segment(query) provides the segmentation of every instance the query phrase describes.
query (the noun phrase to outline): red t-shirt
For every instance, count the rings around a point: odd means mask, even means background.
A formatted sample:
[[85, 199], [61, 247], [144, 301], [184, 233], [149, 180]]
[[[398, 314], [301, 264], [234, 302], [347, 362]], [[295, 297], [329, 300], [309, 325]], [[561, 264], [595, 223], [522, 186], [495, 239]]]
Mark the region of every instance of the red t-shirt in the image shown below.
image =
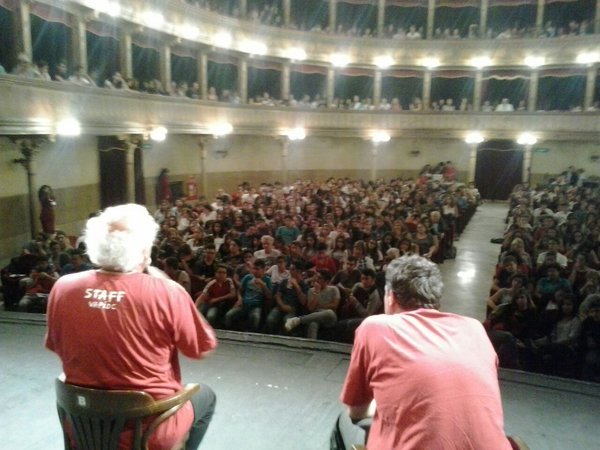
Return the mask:
[[511, 446], [504, 435], [502, 407], [497, 376], [497, 357], [481, 324], [476, 320], [434, 310], [420, 309], [399, 314], [371, 316], [365, 319], [357, 330], [350, 365], [341, 396], [342, 403], [351, 406], [367, 405], [374, 397], [377, 407], [367, 444], [367, 448], [380, 449], [456, 450], [479, 449], [510, 450]]
[[[141, 273], [119, 274], [108, 274], [97, 271], [86, 271], [59, 278], [49, 296], [47, 312], [48, 327], [45, 346], [60, 356], [67, 382], [75, 385], [103, 389], [122, 389], [143, 390], [158, 399], [168, 396], [182, 388], [177, 349], [190, 358], [199, 358], [206, 352], [215, 348], [217, 344], [214, 332], [197, 311], [188, 293], [177, 283]], [[154, 450], [170, 449], [184, 438], [193, 421], [193, 410], [189, 401], [183, 408], [159, 427], [151, 439], [150, 448]]]

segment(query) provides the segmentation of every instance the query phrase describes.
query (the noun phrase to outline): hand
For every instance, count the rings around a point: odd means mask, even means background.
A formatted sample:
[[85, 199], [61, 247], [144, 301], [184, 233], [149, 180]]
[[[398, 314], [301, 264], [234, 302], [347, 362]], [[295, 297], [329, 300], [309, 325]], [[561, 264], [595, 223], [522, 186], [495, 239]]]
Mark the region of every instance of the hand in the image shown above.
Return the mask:
[[255, 278], [254, 281], [255, 285], [259, 287], [264, 288], [266, 285], [264, 281], [258, 278]]

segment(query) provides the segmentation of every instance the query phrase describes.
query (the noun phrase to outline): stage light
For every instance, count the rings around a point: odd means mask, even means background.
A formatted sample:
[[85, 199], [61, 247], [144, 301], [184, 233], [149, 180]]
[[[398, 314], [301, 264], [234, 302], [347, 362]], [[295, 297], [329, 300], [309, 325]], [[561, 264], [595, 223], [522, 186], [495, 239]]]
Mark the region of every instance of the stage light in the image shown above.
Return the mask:
[[347, 66], [350, 62], [350, 58], [348, 55], [340, 53], [336, 53], [331, 55], [330, 56], [330, 60], [331, 64], [335, 67], [343, 67]]
[[373, 131], [371, 135], [371, 141], [376, 144], [389, 142], [391, 138], [389, 134], [385, 131]]
[[294, 47], [287, 49], [285, 53], [288, 58], [294, 61], [302, 61], [306, 59], [307, 55], [304, 49], [297, 47]]
[[489, 66], [492, 64], [492, 59], [486, 56], [478, 56], [480, 57], [475, 57], [470, 60], [469, 63], [470, 65], [475, 67], [479, 69]]
[[103, 0], [97, 0], [96, 5], [96, 10], [100, 12], [104, 13], [113, 17], [119, 17], [121, 12], [121, 7], [119, 3], [111, 1]]
[[545, 57], [541, 56], [531, 56], [531, 55], [526, 57], [524, 63], [528, 66], [535, 69], [545, 64]]
[[440, 62], [439, 58], [433, 57], [425, 57], [420, 60], [420, 65], [421, 65], [429, 69], [433, 69], [439, 66]]
[[306, 133], [304, 128], [299, 127], [295, 128], [294, 128], [287, 131], [287, 136], [290, 141], [304, 140], [306, 136]]
[[166, 128], [161, 126], [162, 127], [157, 127], [153, 129], [150, 133], [150, 138], [154, 141], [161, 142], [165, 140], [167, 135], [168, 131]]
[[153, 11], [144, 11], [141, 16], [143, 21], [148, 27], [156, 29], [161, 29], [165, 21], [164, 16], [160, 13]]
[[81, 127], [79, 121], [73, 118], [64, 119], [57, 123], [56, 128], [56, 134], [63, 136], [79, 136], [81, 133]]
[[230, 48], [230, 47], [232, 43], [232, 35], [226, 32], [220, 32], [212, 36], [212, 41], [215, 46], [223, 48]]
[[578, 55], [577, 54], [576, 62], [580, 64], [584, 64], [589, 65], [594, 64], [600, 61], [600, 54], [597, 52], [585, 52]]
[[535, 145], [537, 142], [537, 138], [530, 132], [525, 132], [521, 134], [520, 134], [516, 142], [520, 145]]
[[200, 31], [198, 27], [191, 25], [184, 25], [180, 27], [180, 33], [182, 37], [189, 40], [193, 40], [197, 39], [200, 35]]
[[382, 55], [374, 58], [374, 64], [380, 68], [381, 69], [386, 69], [393, 65], [394, 65], [395, 61], [394, 60], [391, 56], [387, 55]]
[[267, 47], [264, 43], [256, 41], [243, 41], [240, 46], [240, 50], [251, 55], [263, 55], [267, 53]]
[[219, 137], [227, 135], [232, 133], [233, 129], [233, 126], [229, 123], [217, 123], [209, 126], [209, 132], [215, 137]]
[[482, 134], [478, 131], [472, 131], [467, 134], [465, 138], [465, 142], [468, 144], [478, 144], [484, 141], [485, 139]]

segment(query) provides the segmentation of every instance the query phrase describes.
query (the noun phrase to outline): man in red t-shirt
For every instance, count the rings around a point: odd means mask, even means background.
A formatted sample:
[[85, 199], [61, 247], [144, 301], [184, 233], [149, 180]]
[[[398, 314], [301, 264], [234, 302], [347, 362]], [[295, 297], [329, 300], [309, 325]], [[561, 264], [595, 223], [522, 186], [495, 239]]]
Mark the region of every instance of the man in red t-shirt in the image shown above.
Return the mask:
[[[129, 204], [109, 208], [87, 222], [85, 237], [89, 258], [101, 268], [64, 276], [57, 281], [50, 294], [48, 304], [46, 346], [60, 357], [67, 383], [91, 388], [144, 390], [157, 399], [169, 396], [182, 388], [178, 351], [191, 358], [201, 359], [217, 347], [217, 341], [213, 330], [200, 315], [188, 293], [178, 284], [159, 271], [148, 275], [150, 252], [158, 227], [145, 208], [138, 205]], [[214, 393], [207, 385], [202, 385], [200, 391], [172, 417], [159, 426], [149, 442], [152, 450], [167, 450], [184, 441], [187, 433], [186, 450], [197, 449], [213, 415], [216, 398]]]
[[497, 376], [497, 358], [481, 324], [473, 319], [438, 311], [442, 288], [440, 273], [435, 264], [418, 255], [395, 259], [389, 266], [386, 273], [385, 314], [367, 317], [357, 330], [350, 365], [341, 396], [342, 402], [348, 406], [348, 413], [341, 414], [334, 436], [338, 441], [357, 440], [351, 420], [355, 422], [370, 416], [370, 408], [375, 410], [366, 446], [373, 449], [438, 449], [507, 450], [512, 448], [504, 434], [502, 407]]

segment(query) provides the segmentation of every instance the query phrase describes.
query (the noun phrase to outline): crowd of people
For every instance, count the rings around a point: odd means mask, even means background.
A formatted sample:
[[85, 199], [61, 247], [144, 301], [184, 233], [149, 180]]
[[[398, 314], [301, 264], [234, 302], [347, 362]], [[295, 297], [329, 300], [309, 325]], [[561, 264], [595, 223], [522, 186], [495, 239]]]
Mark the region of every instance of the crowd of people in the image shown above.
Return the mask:
[[[578, 21], [565, 18], [558, 23], [548, 19], [539, 32], [534, 24], [525, 25], [516, 23], [512, 26], [500, 25], [490, 26], [482, 33], [477, 22], [464, 27], [444, 27], [436, 26], [433, 35], [433, 39], [455, 40], [468, 39], [512, 39], [535, 38], [560, 38], [593, 34], [593, 18]], [[278, 27], [284, 27], [283, 14], [277, 2], [265, 2], [262, 7], [256, 6], [249, 7], [245, 17], [242, 16], [239, 6], [229, 2], [210, 0], [185, 0], [186, 2], [207, 10], [238, 18], [243, 18], [254, 23]], [[361, 23], [352, 23], [339, 16], [335, 30], [330, 29], [327, 20], [323, 19], [313, 18], [310, 23], [303, 23], [298, 19], [292, 16], [289, 23], [286, 27], [291, 29], [317, 33], [324, 33], [352, 37], [379, 37], [376, 28], [375, 15], [372, 21], [361, 21]], [[395, 15], [386, 17], [385, 25], [382, 34], [384, 38], [398, 40], [420, 40], [426, 38], [425, 23], [406, 23], [405, 18]]]
[[[89, 75], [81, 65], [70, 72], [66, 62], [62, 61], [50, 70], [49, 64], [43, 60], [33, 64], [26, 54], [19, 54], [17, 65], [12, 69], [11, 74], [27, 78], [71, 83], [88, 87], [98, 86], [114, 90], [132, 91], [198, 100], [202, 98], [201, 88], [198, 82], [173, 81], [170, 86], [164, 86], [159, 79], [140, 81], [135, 78], [126, 79], [117, 71], [103, 81], [94, 69]], [[396, 112], [409, 111], [416, 112], [425, 110], [421, 98], [417, 96], [405, 102], [398, 97], [389, 98], [383, 97], [377, 105], [370, 97], [361, 98], [358, 94], [347, 98], [334, 97], [331, 102], [318, 93], [313, 96], [306, 94], [296, 98], [292, 93], [285, 99], [276, 98], [267, 92], [248, 98], [248, 104], [256, 106], [273, 107], [287, 107], [301, 109], [326, 109], [356, 111], [377, 111]], [[431, 101], [428, 111], [436, 112], [469, 112], [474, 110], [472, 103], [465, 96], [458, 101], [451, 97]], [[481, 112], [502, 112], [527, 111], [526, 100], [521, 100], [514, 106], [507, 97], [494, 100], [484, 100], [481, 106]], [[214, 86], [209, 86], [206, 95], [206, 100], [234, 104], [242, 104], [242, 100], [236, 89], [222, 89], [219, 93]], [[586, 109], [576, 104], [569, 109], [573, 112], [592, 112], [600, 110], [600, 102], [596, 101]], [[0, 75], [7, 73], [0, 65]]]
[[[264, 184], [257, 188], [245, 184], [231, 194], [221, 192], [213, 202], [163, 199], [154, 215], [161, 228], [153, 252], [153, 262], [187, 290], [212, 325], [219, 327], [352, 341], [354, 330], [365, 316], [381, 313], [383, 276], [387, 263], [400, 255], [415, 254], [424, 256], [437, 263], [455, 257], [454, 238], [464, 228], [478, 201], [475, 189], [454, 182], [456, 170], [449, 161], [423, 168], [419, 179], [370, 182], [345, 179], [331, 179], [325, 182], [298, 181], [290, 186]], [[90, 269], [85, 259], [85, 252], [59, 232], [55, 236], [42, 235], [27, 245], [2, 273], [5, 308], [41, 312], [48, 292], [59, 275]]]
[[487, 301], [488, 315], [485, 323], [491, 340], [496, 348], [503, 366], [541, 372], [553, 375], [581, 378], [588, 381], [600, 381], [600, 271], [600, 234], [598, 185], [586, 180], [584, 170], [570, 167], [564, 173], [533, 189], [523, 185], [517, 186], [511, 196], [506, 231], [501, 241], [502, 251]]

